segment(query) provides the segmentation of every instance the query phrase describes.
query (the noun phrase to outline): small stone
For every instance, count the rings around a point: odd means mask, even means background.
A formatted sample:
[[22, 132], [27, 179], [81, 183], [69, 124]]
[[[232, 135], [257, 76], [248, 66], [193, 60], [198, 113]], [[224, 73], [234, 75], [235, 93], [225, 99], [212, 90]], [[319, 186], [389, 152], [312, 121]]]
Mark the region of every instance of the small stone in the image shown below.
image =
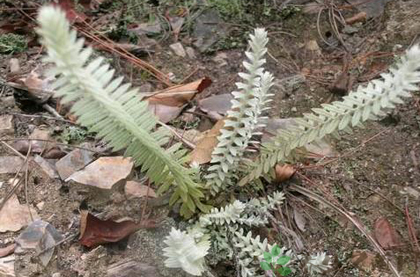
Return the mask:
[[10, 73], [13, 74], [17, 74], [21, 71], [20, 70], [19, 60], [15, 58], [11, 58], [9, 61], [9, 65]]
[[41, 153], [46, 150], [51, 143], [47, 141], [52, 140], [48, 130], [46, 129], [36, 128], [31, 134], [28, 138], [35, 139], [30, 142], [31, 146], [31, 152], [34, 153]]
[[316, 40], [312, 40], [308, 41], [305, 45], [305, 48], [310, 51], [314, 51], [319, 52], [320, 50], [320, 48]]
[[13, 116], [14, 115], [1, 115], [0, 118], [0, 136], [11, 135], [13, 136], [14, 135]]
[[175, 54], [179, 56], [184, 57], [186, 56], [186, 53], [184, 48], [181, 43], [177, 42], [178, 43], [171, 44], [169, 47], [173, 50]]
[[24, 162], [22, 158], [15, 156], [2, 156], [4, 157], [0, 157], [0, 174], [13, 174], [18, 172]]
[[292, 107], [291, 110], [293, 112], [297, 112], [297, 108], [296, 107]]
[[48, 264], [54, 252], [54, 248], [55, 244], [62, 240], [63, 236], [49, 223], [39, 219], [33, 222], [20, 234], [16, 240], [16, 246], [15, 253], [19, 254], [23, 254], [30, 250], [35, 250], [39, 255], [42, 264], [45, 266]]
[[61, 273], [57, 272], [58, 273], [54, 273], [53, 272], [52, 277], [61, 277]]
[[16, 104], [14, 96], [8, 96], [6, 97], [1, 97], [0, 100], [1, 106], [5, 108], [12, 108], [16, 106]]
[[40, 202], [35, 206], [40, 210], [42, 210], [45, 204], [45, 202], [43, 201], [41, 202]]
[[1, 189], [4, 183], [5, 182], [0, 182], [0, 189]]
[[59, 176], [54, 165], [53, 165], [39, 155], [36, 155], [34, 159], [35, 161], [43, 170], [51, 179], [59, 178]]
[[93, 160], [94, 156], [93, 152], [87, 150], [79, 149], [75, 149], [62, 158], [56, 162], [56, 168], [61, 179], [65, 180], [73, 174], [79, 170], [83, 168]]
[[125, 158], [120, 156], [121, 157], [102, 157], [93, 162], [83, 169], [83, 170], [76, 172], [69, 177], [65, 180], [66, 182], [71, 180], [82, 184], [99, 188], [109, 190], [117, 183], [127, 178], [132, 172], [134, 165], [133, 161], [129, 158]]
[[187, 56], [191, 59], [195, 59], [196, 57], [195, 50], [191, 47], [186, 47], [186, 50], [185, 48]]
[[227, 65], [228, 63], [227, 64], [228, 57], [226, 53], [224, 52], [221, 52], [217, 53], [215, 57], [211, 59], [216, 63], [217, 63], [222, 67]]

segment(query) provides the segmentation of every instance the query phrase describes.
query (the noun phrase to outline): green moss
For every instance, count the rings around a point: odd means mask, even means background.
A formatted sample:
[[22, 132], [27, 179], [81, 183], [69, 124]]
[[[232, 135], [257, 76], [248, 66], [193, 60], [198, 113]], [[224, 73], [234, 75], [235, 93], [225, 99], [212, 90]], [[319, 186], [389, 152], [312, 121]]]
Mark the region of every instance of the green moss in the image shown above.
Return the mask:
[[10, 54], [22, 52], [26, 50], [27, 48], [27, 42], [24, 36], [16, 34], [10, 33], [6, 34], [0, 35], [0, 53], [5, 54]]

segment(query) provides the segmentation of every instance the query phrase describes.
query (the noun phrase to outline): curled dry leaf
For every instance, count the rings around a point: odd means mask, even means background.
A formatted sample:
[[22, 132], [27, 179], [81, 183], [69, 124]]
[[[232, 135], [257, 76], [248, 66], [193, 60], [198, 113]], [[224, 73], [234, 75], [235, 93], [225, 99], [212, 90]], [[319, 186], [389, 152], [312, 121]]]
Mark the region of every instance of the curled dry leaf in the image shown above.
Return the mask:
[[293, 176], [296, 171], [296, 169], [292, 166], [288, 164], [280, 165], [282, 164], [277, 164], [275, 167], [275, 173], [276, 179], [275, 177], [276, 182], [283, 182], [289, 179]]
[[200, 93], [211, 84], [211, 80], [205, 77], [194, 82], [184, 85], [180, 85], [174, 86], [164, 90], [155, 92], [145, 98], [149, 103], [149, 108], [164, 124], [176, 118], [181, 112], [184, 107], [194, 98], [197, 93]]
[[193, 98], [197, 93], [201, 93], [204, 89], [211, 85], [212, 81], [209, 78], [205, 77], [190, 83], [183, 85], [177, 85], [164, 90], [155, 92], [150, 96], [146, 97], [150, 104], [158, 104], [170, 106], [175, 106], [180, 107], [186, 104], [193, 99]]
[[87, 247], [93, 247], [102, 244], [119, 241], [123, 239], [132, 233], [142, 228], [156, 228], [156, 223], [152, 220], [144, 222], [136, 223], [130, 220], [126, 220], [118, 222], [111, 220], [102, 220], [89, 213], [88, 211], [81, 211], [80, 234], [79, 240], [81, 244]]
[[218, 139], [217, 138], [220, 132], [224, 125], [224, 120], [219, 120], [213, 127], [213, 128], [208, 131], [204, 133], [204, 137], [197, 143], [196, 148], [192, 151], [191, 156], [191, 163], [203, 164], [211, 161], [211, 156], [214, 149], [218, 143]]

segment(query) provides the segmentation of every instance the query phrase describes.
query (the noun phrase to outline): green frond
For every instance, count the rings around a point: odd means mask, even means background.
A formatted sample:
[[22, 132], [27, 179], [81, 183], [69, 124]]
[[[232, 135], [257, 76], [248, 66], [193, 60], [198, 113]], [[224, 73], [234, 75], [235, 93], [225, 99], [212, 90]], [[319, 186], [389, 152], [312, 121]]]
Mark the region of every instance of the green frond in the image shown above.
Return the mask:
[[183, 215], [190, 215], [197, 207], [205, 207], [199, 202], [203, 195], [198, 184], [194, 182], [195, 170], [181, 166], [182, 155], [178, 154], [180, 150], [179, 144], [165, 150], [161, 147], [169, 141], [169, 135], [164, 128], [155, 129], [158, 119], [148, 110], [147, 102], [141, 100], [136, 89], [130, 88], [130, 84], [122, 84], [123, 77], [114, 79], [114, 70], [110, 70], [109, 65], [103, 64], [104, 58], [98, 58], [89, 63], [92, 52], [92, 48], [83, 48], [83, 39], [78, 39], [75, 31], [71, 30], [63, 12], [51, 6], [42, 8], [39, 14], [38, 21], [40, 25], [39, 33], [48, 51], [47, 62], [55, 63], [55, 67], [50, 74], [59, 78], [55, 81], [56, 96], [61, 98], [63, 103], [74, 102], [71, 110], [78, 118], [78, 122], [92, 131], [114, 148], [115, 152], [125, 148], [125, 155], [132, 157], [137, 165], [141, 165], [141, 169], [151, 181], [163, 186], [158, 191], [162, 193], [169, 189], [169, 184], [175, 184], [175, 191], [172, 198], [172, 203], [182, 202], [181, 211]]
[[339, 131], [343, 131], [347, 132], [351, 131], [351, 127], [361, 126], [362, 123], [368, 120], [374, 120], [383, 115], [385, 110], [392, 109], [398, 104], [403, 103], [403, 99], [411, 96], [410, 92], [418, 89], [417, 83], [420, 83], [420, 50], [419, 46], [414, 46], [402, 57], [400, 62], [386, 74], [381, 74], [382, 80], [376, 80], [372, 81], [365, 87], [359, 86], [357, 90], [344, 97], [342, 102], [337, 101], [330, 104], [325, 104], [320, 108], [312, 109], [313, 113], [306, 114], [301, 118], [295, 119], [296, 125], [278, 133], [271, 141], [262, 144], [261, 156], [253, 163], [249, 169], [249, 174], [239, 182], [239, 185], [244, 185], [266, 173], [277, 163], [283, 161], [291, 152], [295, 148], [304, 146], [308, 143], [318, 140], [329, 134], [333, 134]]

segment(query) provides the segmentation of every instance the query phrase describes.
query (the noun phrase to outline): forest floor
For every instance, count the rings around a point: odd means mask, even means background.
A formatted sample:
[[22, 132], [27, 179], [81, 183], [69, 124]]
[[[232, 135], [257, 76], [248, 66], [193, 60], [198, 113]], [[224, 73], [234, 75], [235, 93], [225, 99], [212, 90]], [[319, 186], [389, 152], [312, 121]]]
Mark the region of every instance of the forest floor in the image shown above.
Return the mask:
[[[104, 55], [117, 72], [149, 95], [181, 83], [188, 86], [174, 88], [173, 95], [154, 99], [155, 114], [181, 137], [193, 149], [229, 108], [230, 95], [239, 78], [249, 33], [256, 27], [265, 27], [269, 36], [266, 68], [276, 77], [272, 106], [267, 113], [275, 129], [280, 119], [298, 117], [321, 104], [339, 100], [358, 86], [378, 77], [390, 67], [406, 49], [420, 41], [420, 6], [418, 0], [362, 0], [278, 1], [212, 0], [142, 1], [79, 0], [77, 5], [70, 0], [57, 1], [97, 55]], [[176, 209], [167, 207], [168, 198], [154, 195], [155, 187], [146, 187], [141, 172], [128, 161], [116, 158], [123, 153], [114, 153], [85, 129], [77, 125], [67, 106], [59, 103], [49, 92], [50, 81], [44, 76], [47, 66], [42, 63], [43, 50], [35, 33], [37, 9], [47, 1], [6, 1], [0, 3], [0, 276], [110, 276], [187, 276], [183, 271], [164, 268], [162, 255], [163, 241], [171, 228], [183, 222]], [[420, 93], [415, 91], [412, 97], [379, 121], [366, 123], [363, 128], [337, 138], [330, 137], [315, 148], [310, 149], [306, 158], [289, 161], [296, 172], [284, 182], [258, 187], [241, 187], [220, 196], [215, 203], [222, 204], [232, 200], [263, 196], [274, 190], [284, 190], [286, 201], [274, 216], [296, 235], [281, 234], [274, 225], [255, 231], [272, 242], [306, 255], [324, 251], [331, 256], [332, 268], [321, 276], [397, 276], [389, 268], [392, 263], [401, 276], [420, 276]], [[38, 217], [47, 225], [34, 232], [46, 238], [31, 251], [16, 247], [15, 242], [30, 245], [32, 239], [20, 236], [27, 226]], [[85, 179], [96, 178], [99, 188], [77, 182], [73, 176], [100, 157], [104, 157], [101, 175], [94, 170]], [[226, 261], [213, 266], [214, 276], [236, 276], [234, 262]], [[294, 190], [293, 186], [303, 187], [320, 196], [319, 202]], [[128, 218], [124, 227], [114, 222], [98, 223], [96, 218], [118, 220]], [[156, 226], [144, 222], [146, 217], [161, 220]], [[302, 265], [294, 276], [309, 276]], [[209, 146], [197, 155], [205, 159]], [[91, 223], [89, 233], [83, 229]], [[86, 235], [79, 239], [80, 231]], [[101, 187], [106, 182], [108, 189]]]

